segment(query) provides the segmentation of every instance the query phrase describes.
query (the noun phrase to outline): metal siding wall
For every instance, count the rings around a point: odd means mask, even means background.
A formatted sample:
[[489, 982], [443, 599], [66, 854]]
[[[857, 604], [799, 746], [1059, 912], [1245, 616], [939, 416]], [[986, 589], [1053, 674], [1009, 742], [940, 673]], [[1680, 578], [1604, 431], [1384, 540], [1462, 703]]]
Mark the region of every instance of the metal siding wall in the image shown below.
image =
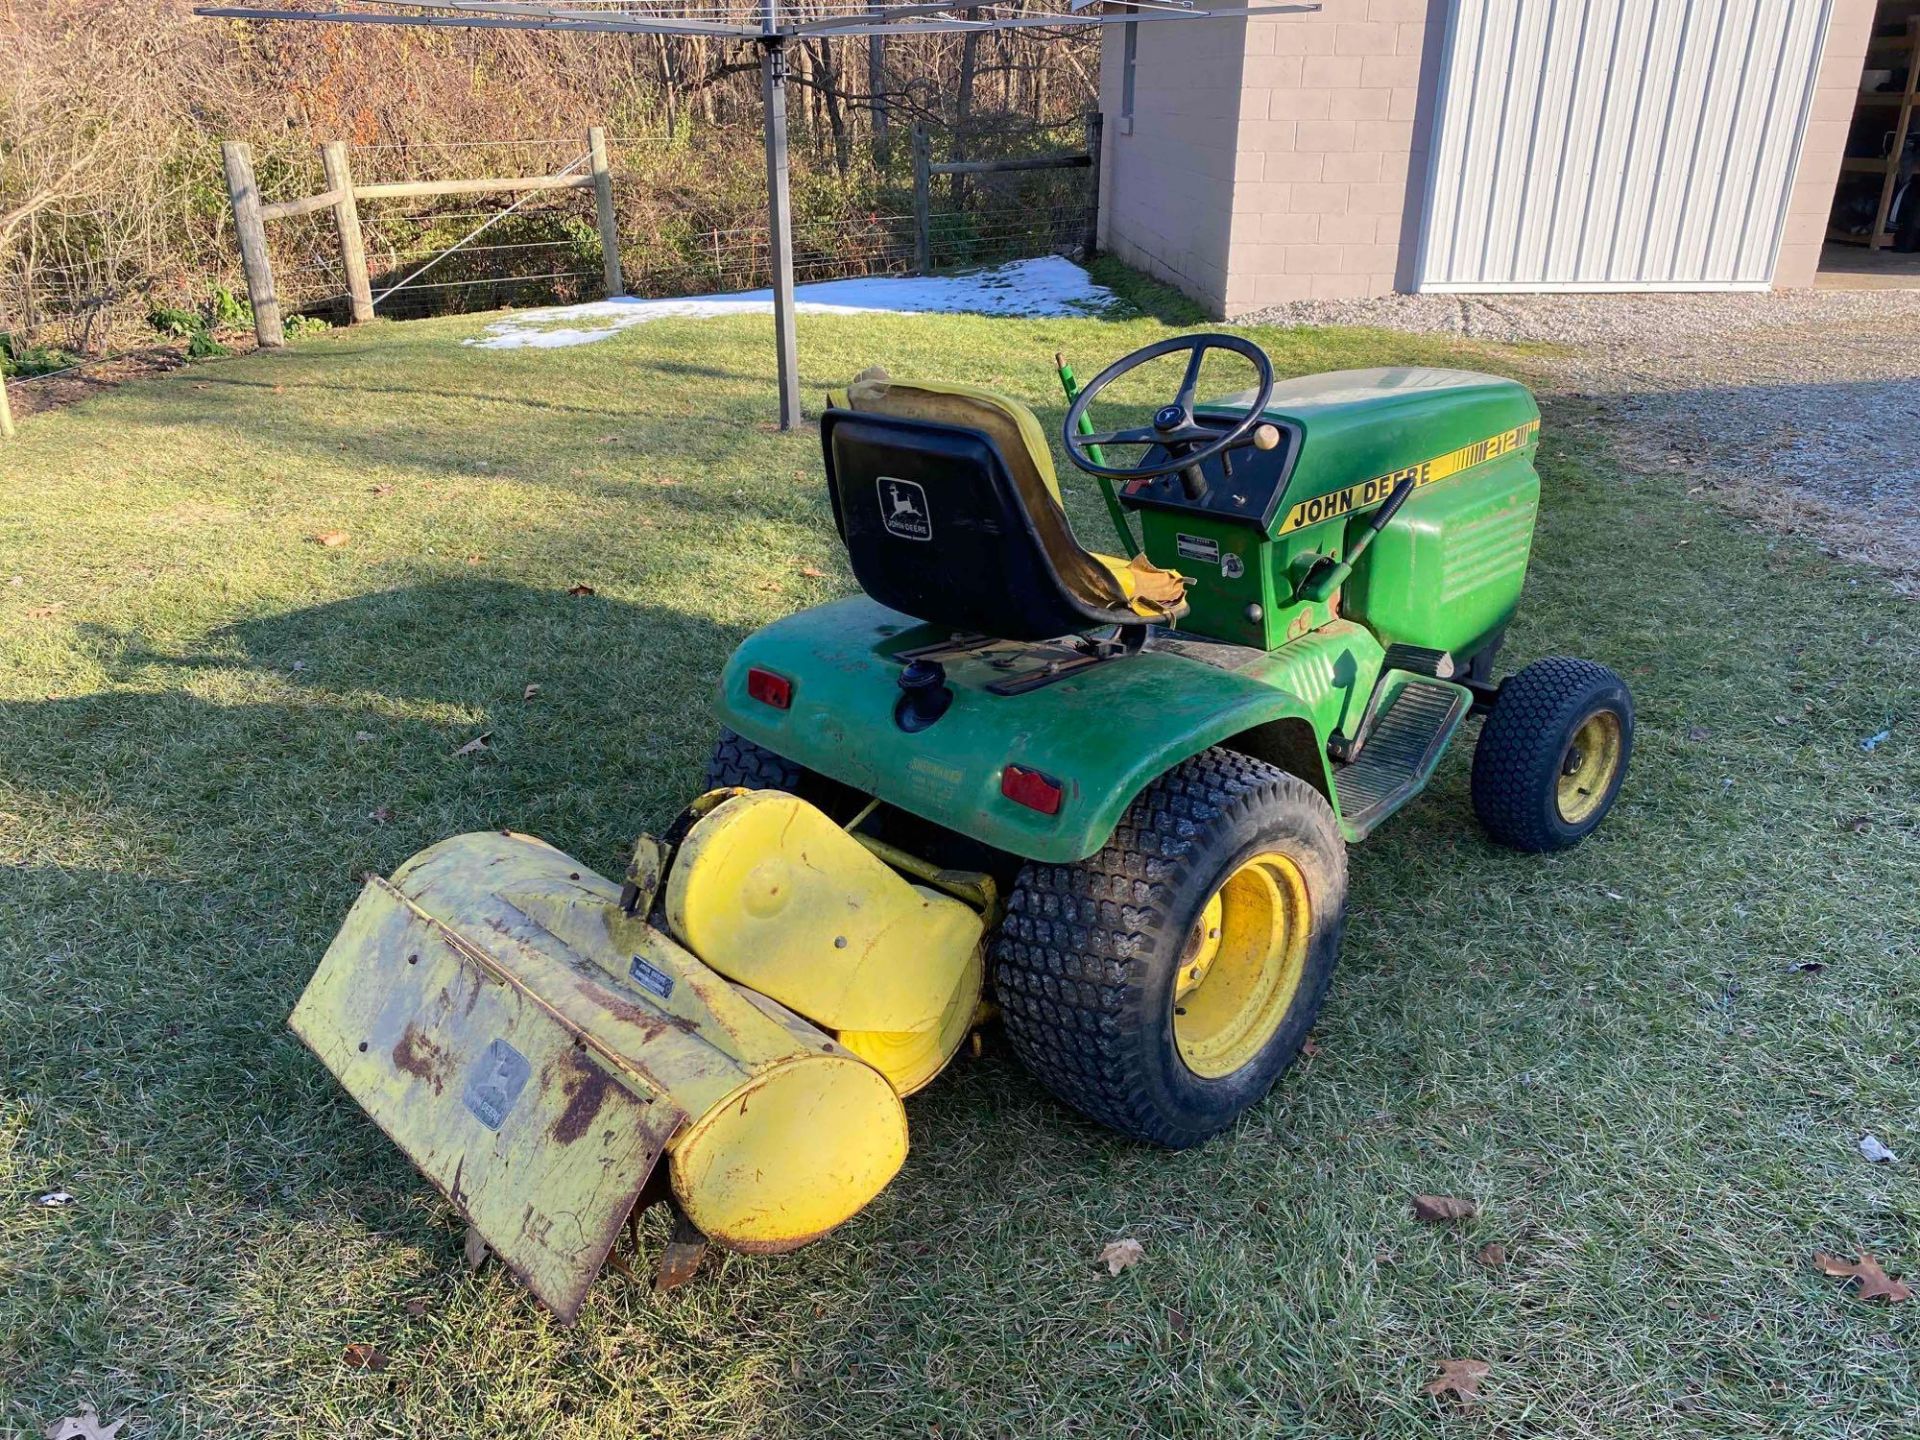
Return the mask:
[[1769, 285], [1832, 0], [1456, 0], [1450, 19], [1420, 263], [1422, 290], [1760, 288]]

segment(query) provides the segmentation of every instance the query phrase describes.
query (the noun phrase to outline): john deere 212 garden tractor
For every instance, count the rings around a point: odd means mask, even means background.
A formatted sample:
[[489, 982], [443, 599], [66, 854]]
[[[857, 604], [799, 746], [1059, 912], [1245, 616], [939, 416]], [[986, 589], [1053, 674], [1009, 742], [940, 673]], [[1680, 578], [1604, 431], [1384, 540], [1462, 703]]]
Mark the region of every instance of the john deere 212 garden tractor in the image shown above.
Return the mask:
[[[863, 1209], [907, 1155], [905, 1096], [928, 1083], [996, 1010], [1021, 1061], [1067, 1104], [1137, 1141], [1186, 1148], [1216, 1134], [1267, 1093], [1298, 1052], [1325, 997], [1344, 927], [1347, 851], [1420, 792], [1467, 716], [1485, 715], [1472, 762], [1471, 799], [1492, 839], [1529, 852], [1567, 848], [1595, 829], [1618, 795], [1633, 738], [1632, 700], [1616, 674], [1584, 659], [1548, 658], [1496, 682], [1494, 659], [1523, 587], [1538, 506], [1538, 408], [1518, 383], [1432, 368], [1364, 370], [1276, 382], [1267, 356], [1247, 339], [1213, 333], [1168, 339], [1123, 358], [1076, 395], [1063, 428], [1066, 453], [1101, 481], [1126, 559], [1085, 550], [1070, 530], [1043, 430], [1020, 403], [969, 387], [861, 376], [820, 425], [833, 515], [863, 595], [803, 611], [753, 634], [726, 663], [707, 789], [658, 840], [642, 836], [620, 884], [530, 837], [500, 831], [448, 839], [367, 886], [292, 1016], [293, 1027], [498, 1255], [564, 1318], [573, 1316], [628, 1216], [658, 1199], [675, 1211], [662, 1281], [686, 1276], [706, 1243], [770, 1253], [810, 1242]], [[1143, 425], [1097, 433], [1089, 408], [1124, 376], [1168, 355], [1187, 359], [1177, 390]], [[1252, 366], [1252, 389], [1200, 405], [1202, 363], [1222, 351]]]

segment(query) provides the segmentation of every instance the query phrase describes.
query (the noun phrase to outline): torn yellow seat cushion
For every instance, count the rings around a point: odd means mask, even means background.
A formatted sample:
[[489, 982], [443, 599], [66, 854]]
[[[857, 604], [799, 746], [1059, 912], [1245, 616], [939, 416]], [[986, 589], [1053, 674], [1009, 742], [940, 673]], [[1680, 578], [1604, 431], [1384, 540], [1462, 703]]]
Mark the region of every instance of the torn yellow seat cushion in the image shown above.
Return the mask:
[[1185, 579], [1179, 572], [1156, 567], [1143, 553], [1129, 561], [1099, 552], [1089, 552], [1113, 576], [1136, 615], [1154, 619], [1162, 618], [1184, 603]]

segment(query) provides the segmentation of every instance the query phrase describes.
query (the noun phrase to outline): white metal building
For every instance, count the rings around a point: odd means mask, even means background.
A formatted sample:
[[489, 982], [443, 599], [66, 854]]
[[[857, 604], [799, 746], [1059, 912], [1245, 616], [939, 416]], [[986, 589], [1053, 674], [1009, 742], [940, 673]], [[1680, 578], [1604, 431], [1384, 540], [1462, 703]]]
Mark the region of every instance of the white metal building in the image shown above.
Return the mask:
[[[1877, 0], [1327, 0], [1321, 12], [1205, 26], [1143, 25], [1108, 31], [1102, 79], [1106, 132], [1102, 243], [1124, 259], [1171, 280], [1225, 316], [1290, 299], [1420, 291], [1756, 289], [1812, 284], [1861, 85]], [[1884, 12], [1920, 5], [1883, 0]]]

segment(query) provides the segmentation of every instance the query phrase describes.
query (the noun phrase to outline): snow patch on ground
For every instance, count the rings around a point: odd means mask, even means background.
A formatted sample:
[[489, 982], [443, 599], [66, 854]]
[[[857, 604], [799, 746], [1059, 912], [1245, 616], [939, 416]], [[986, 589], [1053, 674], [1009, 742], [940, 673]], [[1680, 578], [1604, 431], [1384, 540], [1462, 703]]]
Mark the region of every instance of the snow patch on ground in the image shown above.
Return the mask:
[[[1092, 282], [1086, 271], [1059, 256], [1049, 256], [959, 275], [924, 277], [868, 277], [796, 286], [796, 314], [864, 313], [937, 314], [970, 313], [999, 316], [1068, 316], [1105, 314], [1116, 298], [1111, 290]], [[630, 327], [669, 317], [701, 318], [743, 314], [771, 314], [771, 290], [665, 299], [628, 298], [522, 311], [489, 324], [483, 334], [462, 343], [489, 349], [557, 348], [598, 342]]]

